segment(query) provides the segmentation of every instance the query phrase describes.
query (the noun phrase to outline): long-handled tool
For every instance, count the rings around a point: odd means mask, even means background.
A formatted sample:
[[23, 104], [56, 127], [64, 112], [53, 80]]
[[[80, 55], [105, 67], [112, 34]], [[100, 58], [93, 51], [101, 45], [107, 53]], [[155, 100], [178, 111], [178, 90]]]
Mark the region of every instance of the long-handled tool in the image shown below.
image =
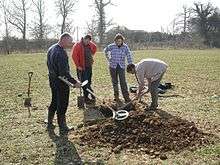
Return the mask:
[[31, 80], [33, 73], [34, 72], [28, 72], [28, 76], [29, 80], [28, 85], [28, 93], [27, 91], [28, 96], [26, 99], [25, 97], [24, 106], [28, 108], [28, 117], [31, 117], [30, 107], [32, 106], [31, 102], [30, 91]]
[[[74, 84], [73, 84], [66, 79], [65, 77], [59, 76], [58, 78], [64, 82], [69, 86], [75, 88]], [[84, 87], [87, 83], [88, 85], [88, 80], [85, 80], [85, 81], [81, 83], [81, 87]]]
[[[84, 96], [82, 96], [82, 86], [80, 89], [80, 96], [77, 97], [77, 104], [78, 108], [84, 108], [84, 102], [85, 104]], [[82, 71], [80, 71], [79, 76], [80, 83], [82, 80]]]
[[[138, 79], [136, 71], [135, 72], [135, 77], [138, 84], [139, 86], [140, 84], [139, 79]], [[139, 99], [139, 102], [141, 102], [142, 95]]]

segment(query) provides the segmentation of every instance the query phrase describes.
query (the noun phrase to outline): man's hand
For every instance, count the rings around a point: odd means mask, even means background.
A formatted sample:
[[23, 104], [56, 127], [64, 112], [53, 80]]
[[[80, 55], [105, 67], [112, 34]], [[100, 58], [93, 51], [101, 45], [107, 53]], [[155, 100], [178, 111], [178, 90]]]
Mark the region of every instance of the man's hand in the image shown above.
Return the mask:
[[81, 68], [80, 66], [76, 68], [81, 71], [83, 70], [82, 67]]
[[[149, 92], [149, 87], [148, 89], [147, 87], [143, 85], [139, 85], [137, 92], [136, 96], [137, 94], [137, 98], [140, 102], [142, 96], [147, 93]], [[147, 92], [146, 90], [147, 89]]]
[[108, 51], [107, 54], [108, 59], [110, 60], [111, 58], [111, 51]]
[[94, 62], [94, 59], [92, 55], [91, 64], [95, 63]]
[[143, 93], [148, 93], [149, 91], [149, 87], [148, 86], [144, 86], [145, 92]]
[[81, 88], [81, 84], [78, 80], [74, 85], [75, 88]]

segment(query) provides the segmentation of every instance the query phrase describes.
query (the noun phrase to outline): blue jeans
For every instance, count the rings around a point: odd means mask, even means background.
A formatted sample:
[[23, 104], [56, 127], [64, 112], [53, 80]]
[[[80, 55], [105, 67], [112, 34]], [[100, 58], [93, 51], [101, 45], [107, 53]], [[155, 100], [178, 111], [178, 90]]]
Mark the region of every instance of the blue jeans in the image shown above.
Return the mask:
[[116, 98], [119, 97], [118, 79], [118, 77], [120, 81], [120, 85], [123, 97], [124, 97], [125, 101], [129, 101], [130, 100], [128, 91], [127, 84], [125, 76], [125, 69], [121, 68], [118, 64], [116, 68], [111, 68], [110, 66], [110, 73], [112, 81], [112, 83], [114, 91], [114, 95]]

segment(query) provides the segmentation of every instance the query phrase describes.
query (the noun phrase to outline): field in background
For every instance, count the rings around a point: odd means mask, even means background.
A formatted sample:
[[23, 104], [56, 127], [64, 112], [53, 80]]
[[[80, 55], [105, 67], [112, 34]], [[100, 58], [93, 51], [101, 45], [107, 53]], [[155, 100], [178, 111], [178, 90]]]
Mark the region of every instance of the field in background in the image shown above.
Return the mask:
[[[220, 142], [217, 140], [215, 144], [193, 151], [183, 151], [180, 153], [170, 153], [167, 160], [163, 161], [158, 159], [150, 159], [148, 155], [124, 151], [117, 155], [111, 154], [109, 148], [96, 148], [80, 147], [78, 140], [73, 140], [74, 132], [69, 135], [69, 140], [65, 139], [50, 139], [46, 131], [43, 123], [50, 100], [50, 90], [48, 84], [46, 61], [46, 54], [16, 54], [18, 55], [0, 56], [0, 125], [1, 129], [0, 140], [0, 164], [60, 164], [71, 159], [75, 156], [87, 161], [95, 161], [99, 160], [113, 164], [136, 164], [140, 163], [159, 164], [218, 164], [220, 161]], [[170, 82], [175, 85], [175, 89], [169, 92], [170, 95], [179, 95], [179, 97], [160, 98], [160, 108], [173, 115], [182, 117], [184, 119], [195, 122], [198, 128], [206, 132], [214, 134], [220, 137], [220, 49], [213, 50], [156, 50], [140, 51], [134, 52], [134, 59], [137, 63], [140, 59], [150, 57], [158, 58], [169, 64], [169, 68], [162, 82]], [[97, 94], [104, 98], [110, 98], [113, 96], [110, 78], [108, 71], [108, 66], [102, 53], [96, 53], [93, 76], [93, 86]], [[80, 92], [77, 90], [72, 90], [70, 98], [70, 103], [68, 111], [68, 124], [77, 125], [83, 123], [83, 111], [76, 108], [76, 95]], [[23, 99], [26, 95], [28, 79], [27, 74], [28, 70], [34, 72], [32, 83], [32, 102], [34, 107], [32, 111], [32, 117], [28, 118], [27, 109], [23, 107]], [[135, 84], [135, 78], [131, 75], [127, 75], [129, 85]], [[72, 72], [75, 77], [76, 74], [70, 58], [69, 62], [72, 68]], [[67, 146], [67, 150], [65, 154], [65, 146]]]

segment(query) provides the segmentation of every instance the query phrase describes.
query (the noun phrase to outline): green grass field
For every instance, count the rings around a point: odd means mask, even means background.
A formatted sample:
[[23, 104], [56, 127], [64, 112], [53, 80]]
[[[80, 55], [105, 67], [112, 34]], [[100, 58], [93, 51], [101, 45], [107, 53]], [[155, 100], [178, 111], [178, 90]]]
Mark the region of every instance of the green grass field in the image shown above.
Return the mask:
[[[0, 139], [0, 164], [67, 164], [71, 160], [79, 158], [88, 162], [97, 160], [109, 164], [209, 164], [220, 164], [220, 143], [218, 139], [214, 144], [199, 149], [195, 151], [190, 151], [184, 150], [179, 153], [169, 153], [167, 160], [163, 161], [157, 158], [152, 160], [148, 155], [138, 153], [131, 153], [127, 151], [123, 151], [119, 154], [112, 154], [108, 148], [90, 148], [85, 146], [81, 147], [73, 132], [69, 134], [70, 139], [63, 139], [58, 137], [52, 140], [46, 131], [43, 121], [46, 116], [47, 107], [50, 102], [50, 90], [48, 83], [46, 61], [46, 54], [18, 54], [7, 56], [0, 56], [0, 124], [1, 128]], [[136, 62], [143, 58], [152, 57], [161, 59], [169, 64], [169, 68], [162, 81], [171, 82], [175, 85], [175, 89], [169, 92], [170, 95], [180, 95], [176, 97], [159, 98], [160, 108], [169, 113], [187, 120], [195, 122], [197, 127], [203, 131], [220, 137], [220, 49], [214, 50], [151, 50], [134, 52], [134, 59]], [[113, 96], [110, 78], [108, 71], [108, 66], [102, 53], [96, 53], [93, 76], [93, 86], [96, 92], [103, 98], [111, 98]], [[79, 90], [71, 90], [70, 102], [68, 110], [68, 123], [72, 125], [78, 125], [83, 123], [83, 111], [76, 108], [76, 97]], [[28, 71], [33, 71], [32, 88], [31, 96], [33, 106], [32, 117], [28, 118], [27, 108], [23, 106], [23, 99], [26, 95], [28, 79], [27, 74]], [[127, 75], [129, 84], [135, 84], [135, 78], [131, 75]], [[72, 72], [75, 77], [76, 74], [71, 59], [69, 62], [72, 68]], [[21, 93], [23, 97], [18, 97]]]

